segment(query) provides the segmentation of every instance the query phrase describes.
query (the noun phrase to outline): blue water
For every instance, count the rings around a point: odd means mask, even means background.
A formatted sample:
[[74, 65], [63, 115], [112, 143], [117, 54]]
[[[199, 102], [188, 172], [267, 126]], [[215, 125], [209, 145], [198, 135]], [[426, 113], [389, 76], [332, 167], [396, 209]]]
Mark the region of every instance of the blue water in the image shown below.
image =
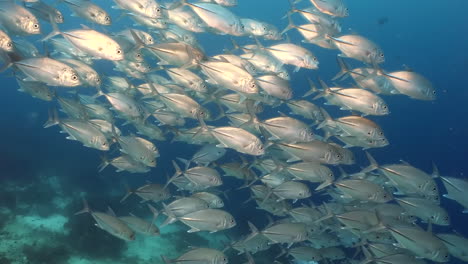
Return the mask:
[[[433, 161], [438, 167], [442, 175], [465, 178], [468, 171], [468, 53], [467, 16], [468, 2], [464, 0], [440, 1], [415, 1], [402, 0], [386, 1], [365, 0], [355, 1], [347, 0], [350, 16], [340, 20], [344, 33], [353, 32], [364, 36], [379, 44], [386, 54], [386, 61], [382, 66], [385, 70], [394, 71], [408, 67], [430, 79], [437, 90], [437, 100], [431, 102], [417, 101], [404, 96], [384, 96], [391, 109], [391, 115], [383, 117], [372, 117], [383, 129], [391, 144], [387, 147], [369, 151], [381, 163], [395, 163], [402, 159], [430, 174]], [[17, 92], [17, 85], [9, 70], [0, 75], [0, 105], [2, 109], [0, 116], [0, 175], [3, 186], [11, 184], [19, 188], [32, 185], [31, 192], [0, 191], [0, 206], [15, 208], [14, 214], [26, 214], [34, 212], [44, 216], [52, 214], [55, 209], [47, 204], [55, 194], [53, 189], [47, 189], [39, 180], [40, 174], [57, 175], [64, 193], [74, 199], [71, 204], [58, 213], [70, 217], [67, 226], [72, 231], [62, 240], [63, 248], [25, 250], [29, 263], [66, 263], [67, 256], [71, 254], [87, 256], [93, 258], [119, 260], [119, 254], [126, 247], [125, 243], [96, 229], [90, 217], [74, 217], [73, 213], [81, 208], [80, 193], [85, 193], [92, 206], [103, 210], [108, 205], [121, 212], [135, 211], [142, 214], [147, 214], [136, 200], [122, 205], [118, 202], [125, 191], [124, 182], [136, 187], [148, 181], [164, 183], [166, 174], [172, 175], [173, 171], [170, 161], [176, 157], [189, 157], [198, 148], [184, 143], [156, 142], [162, 156], [158, 160], [158, 166], [145, 175], [122, 173], [118, 174], [109, 168], [101, 173], [97, 171], [100, 160], [98, 151], [83, 147], [80, 143], [66, 140], [64, 135], [59, 133], [57, 128], [42, 129], [42, 125], [47, 119], [47, 111], [51, 104], [33, 98], [26, 94]], [[239, 0], [239, 6], [231, 9], [239, 16], [253, 18], [273, 24], [282, 30], [288, 21], [280, 19], [289, 7], [287, 0]], [[303, 70], [293, 74], [291, 83], [297, 98], [307, 90], [306, 78], [330, 80], [339, 70], [335, 61], [336, 51], [323, 49], [310, 44], [303, 45], [316, 54], [320, 62], [319, 71]], [[240, 191], [238, 196], [232, 195], [225, 209], [234, 214], [239, 224], [235, 229], [225, 232], [232, 235], [248, 232], [246, 221], [252, 220], [262, 226], [267, 223], [264, 212], [252, 208], [242, 209], [238, 205], [248, 197], [246, 191]], [[444, 199], [441, 204], [449, 210], [452, 223], [451, 227], [436, 229], [446, 232], [454, 230], [468, 237], [468, 215], [461, 214], [462, 208], [453, 201]], [[231, 48], [229, 37], [205, 33], [196, 35], [208, 56], [222, 53], [223, 48]], [[68, 18], [69, 11], [63, 4], [58, 7], [65, 14], [66, 22], [60, 29], [71, 29], [80, 23], [89, 24], [77, 18]], [[111, 32], [130, 27], [134, 23], [126, 17], [105, 30]], [[358, 165], [346, 170], [355, 171], [368, 164], [363, 152], [355, 149]], [[120, 13], [111, 9], [112, 1], [95, 1], [108, 10], [116, 19]], [[263, 263], [261, 259], [269, 259], [276, 254], [269, 251], [256, 254], [257, 263]], [[240, 182], [226, 179], [224, 190], [238, 187]], [[288, 33], [293, 43], [298, 43], [301, 39], [298, 33], [293, 30]], [[236, 39], [240, 44], [251, 44], [253, 39], [244, 37]], [[7, 263], [8, 254], [0, 251], [0, 263]], [[243, 258], [230, 255], [231, 263], [242, 263]], [[100, 73], [112, 72], [98, 61]], [[190, 240], [190, 236], [181, 231], [179, 239]], [[204, 246], [201, 238], [193, 242], [202, 244], [192, 246]], [[18, 203], [30, 205], [26, 207], [16, 208]], [[159, 263], [159, 254], [155, 253], [155, 263]], [[463, 263], [453, 258], [450, 263]], [[43, 23], [48, 33], [51, 27]], [[1, 219], [0, 228], [7, 220]], [[126, 263], [139, 263], [133, 259]], [[34, 42], [40, 48], [40, 42]]]

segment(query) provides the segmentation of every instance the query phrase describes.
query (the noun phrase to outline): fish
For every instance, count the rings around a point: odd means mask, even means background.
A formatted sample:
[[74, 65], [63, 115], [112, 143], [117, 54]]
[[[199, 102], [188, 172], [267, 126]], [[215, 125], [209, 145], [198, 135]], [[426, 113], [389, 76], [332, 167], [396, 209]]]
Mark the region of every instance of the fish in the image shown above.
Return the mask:
[[232, 215], [229, 212], [218, 209], [207, 208], [207, 209], [199, 210], [185, 215], [177, 218], [177, 219], [191, 228], [186, 232], [190, 233], [202, 231], [208, 231], [212, 233], [231, 228], [236, 225], [236, 221]]
[[341, 17], [345, 17], [349, 16], [349, 11], [347, 7], [344, 4], [342, 0], [311, 0], [312, 4], [321, 12], [332, 16]]
[[38, 18], [44, 21], [49, 22], [51, 18], [52, 18], [55, 23], [59, 24], [64, 23], [64, 19], [63, 15], [59, 10], [54, 7], [47, 4], [42, 1], [37, 1], [33, 2], [29, 2], [31, 3], [23, 5], [28, 9]]
[[369, 91], [363, 89], [357, 88], [341, 88], [335, 87], [329, 88], [323, 81], [319, 80], [324, 90], [325, 91], [314, 98], [317, 99], [323, 97], [327, 100], [327, 104], [335, 105], [340, 106], [340, 110], [345, 110], [358, 111], [365, 115], [388, 115], [390, 112], [388, 106], [382, 98]]
[[45, 84], [41, 82], [33, 81], [25, 81], [18, 78], [16, 80], [19, 86], [19, 91], [27, 93], [31, 95], [32, 97], [40, 99], [46, 101], [51, 101], [54, 99], [54, 95], [50, 88]]
[[174, 222], [177, 221], [177, 217], [181, 217], [193, 212], [201, 210], [208, 209], [208, 203], [204, 200], [198, 198], [192, 197], [182, 197], [172, 202], [167, 205], [164, 205], [164, 209], [163, 213], [168, 216], [165, 221], [161, 225], [161, 227], [165, 226]]
[[438, 262], [448, 262], [450, 259], [450, 255], [448, 250], [444, 243], [438, 238], [430, 232], [418, 228], [410, 227], [397, 227], [389, 226], [387, 228], [398, 243], [399, 247], [402, 247], [407, 249], [419, 257], [426, 258], [433, 261]]
[[393, 198], [392, 194], [387, 191], [382, 187], [370, 181], [362, 179], [346, 179], [337, 181], [333, 184], [346, 196], [354, 200], [365, 201], [380, 203], [385, 203], [391, 201]]
[[272, 135], [268, 140], [279, 140], [282, 142], [286, 143], [309, 142], [315, 140], [314, 134], [311, 128], [306, 124], [299, 120], [286, 116], [277, 117], [265, 120], [260, 123], [262, 128], [266, 130]]
[[467, 239], [458, 234], [454, 234], [445, 233], [441, 234], [436, 234], [436, 235], [446, 246], [450, 254], [450, 255], [463, 261], [468, 261], [468, 250], [466, 246], [467, 244]]
[[60, 0], [67, 4], [69, 8], [73, 11], [72, 16], [78, 16], [96, 24], [108, 26], [111, 25], [112, 21], [110, 16], [107, 11], [92, 2], [88, 0]]
[[141, 198], [144, 199], [140, 202], [144, 202], [151, 201], [157, 203], [157, 202], [164, 201], [170, 198], [171, 196], [170, 192], [162, 185], [158, 184], [149, 183], [139, 187], [135, 190], [128, 190], [126, 195], [120, 200], [121, 203], [127, 199], [131, 194], [135, 194]]
[[132, 173], [146, 173], [150, 171], [150, 168], [143, 164], [134, 160], [131, 156], [127, 155], [122, 155], [117, 157], [110, 160], [106, 159], [103, 159], [103, 161], [99, 166], [99, 172], [100, 172], [105, 169], [108, 165], [111, 165], [116, 168], [116, 172], [120, 172], [125, 171]]
[[236, 36], [240, 36], [245, 34], [243, 25], [241, 21], [236, 15], [226, 8], [220, 5], [212, 3], [206, 3], [202, 2], [194, 3], [189, 3], [188, 4], [186, 0], [182, 0], [181, 3], [191, 8], [208, 27], [215, 33], [222, 34], [226, 34]]
[[305, 162], [316, 162], [335, 165], [340, 163], [343, 157], [336, 149], [335, 147], [327, 143], [317, 140], [309, 142], [291, 144], [293, 143], [281, 143], [283, 142], [276, 143], [282, 150], [286, 152], [292, 157], [288, 159], [288, 162], [298, 161], [301, 160]]
[[205, 263], [216, 264], [228, 264], [228, 258], [224, 254], [224, 253], [215, 249], [207, 248], [196, 248], [190, 250], [182, 255], [176, 259], [172, 260], [167, 259], [166, 257], [162, 256], [163, 261], [167, 264], [172, 263], [186, 263], [201, 264]]
[[106, 137], [100, 130], [90, 123], [86, 121], [74, 119], [59, 119], [58, 115], [56, 111], [49, 111], [49, 119], [44, 125], [45, 128], [56, 125], [60, 126], [63, 132], [68, 134], [67, 139], [76, 141], [80, 141], [86, 147], [93, 148], [104, 151], [109, 151], [110, 145]]
[[308, 50], [298, 45], [293, 44], [289, 43], [285, 43], [283, 44], [279, 44], [264, 48], [266, 50], [273, 56], [277, 59], [284, 64], [289, 64], [295, 66], [295, 72], [299, 70], [299, 68], [313, 69], [317, 69], [319, 64], [317, 57]]
[[74, 87], [78, 86], [82, 84], [82, 82], [76, 70], [66, 64], [61, 62], [57, 60], [46, 57], [34, 57], [32, 58], [24, 59], [13, 63], [14, 66], [27, 76], [26, 81], [37, 81], [51, 86]]
[[454, 177], [439, 176], [442, 181], [443, 184], [447, 191], [447, 194], [444, 194], [443, 197], [456, 201], [464, 207], [463, 213], [468, 213], [468, 200], [464, 192], [465, 189], [466, 191], [465, 187], [468, 187], [468, 182], [467, 180]]
[[84, 208], [76, 213], [75, 215], [86, 213], [92, 214], [91, 215], [96, 222], [96, 226], [101, 229], [116, 237], [126, 241], [131, 241], [135, 240], [135, 233], [126, 223], [115, 216], [115, 214], [109, 206], [107, 213], [92, 211], [85, 200], [83, 200]]
[[86, 26], [82, 29], [77, 29], [65, 31], [60, 31], [55, 23], [51, 23], [54, 27], [53, 31], [42, 40], [47, 40], [56, 35], [61, 35], [72, 45], [83, 52], [89, 55], [97, 58], [109, 60], [114, 61], [119, 61], [124, 59], [124, 51], [117, 42], [107, 35], [98, 31], [86, 27]]
[[191, 195], [191, 197], [198, 198], [203, 200], [208, 204], [208, 208], [212, 208], [217, 209], [215, 208], [220, 208], [224, 207], [224, 203], [222, 199], [220, 197], [215, 194], [208, 192], [196, 192]]
[[392, 72], [384, 75], [390, 82], [393, 87], [401, 94], [407, 95], [411, 98], [419, 100], [431, 101], [436, 99], [436, 91], [432, 83], [423, 76], [417, 73], [408, 71], [400, 71], [396, 72]]
[[112, 7], [116, 9], [121, 9], [131, 13], [137, 16], [141, 16], [151, 18], [159, 18], [163, 16], [163, 12], [162, 8], [156, 1], [152, 0], [113, 0], [118, 5]]
[[120, 146], [121, 153], [128, 155], [133, 159], [149, 167], [156, 167], [156, 158], [159, 157], [159, 152], [155, 145], [150, 141], [141, 137], [131, 136], [118, 136], [114, 131], [113, 133], [115, 138], [117, 142]]
[[158, 216], [159, 212], [152, 206], [148, 204], [148, 206], [153, 214], [153, 218], [151, 222], [149, 222], [132, 214], [129, 215], [131, 216], [123, 216], [119, 217], [119, 219], [126, 223], [135, 233], [141, 234], [149, 236], [158, 236], [160, 235], [160, 231], [158, 227], [153, 223], [156, 219]]
[[192, 157], [190, 160], [186, 160], [179, 158], [178, 159], [182, 161], [186, 164], [186, 168], [188, 168], [191, 163], [201, 164], [202, 165], [207, 166], [211, 163], [221, 158], [225, 155], [226, 151], [225, 149], [217, 147], [213, 144], [208, 144], [199, 149]]
[[14, 1], [0, 1], [0, 23], [5, 30], [9, 35], [15, 35], [19, 36], [30, 35], [36, 35], [41, 33], [41, 27], [38, 20], [36, 16], [31, 13], [28, 9], [22, 6], [15, 4]]
[[206, 62], [200, 63], [200, 67], [205, 75], [210, 78], [210, 82], [234, 91], [249, 94], [254, 94], [258, 93], [258, 87], [252, 75], [245, 70], [232, 64], [228, 62], [210, 61], [212, 62]]
[[78, 73], [79, 77], [82, 82], [83, 85], [87, 85], [93, 87], [97, 87], [101, 86], [101, 79], [98, 73], [90, 66], [78, 60], [64, 58], [58, 60], [72, 67]]
[[254, 230], [253, 233], [260, 233], [266, 237], [270, 240], [271, 244], [285, 243], [290, 245], [301, 242], [306, 240], [308, 236], [308, 232], [307, 227], [304, 223], [278, 223], [266, 228], [262, 231], [258, 231], [258, 229], [252, 225], [250, 228]]
[[357, 35], [344, 35], [339, 37], [329, 37], [337, 47], [342, 53], [340, 56], [345, 57], [352, 58], [366, 63], [372, 65], [376, 65], [385, 62], [385, 56], [383, 52], [380, 47], [373, 42], [361, 36]]
[[406, 210], [406, 214], [410, 215], [414, 215], [419, 218], [426, 222], [429, 222], [433, 224], [445, 226], [450, 226], [450, 219], [447, 211], [441, 207], [434, 203], [423, 198], [404, 197], [402, 198], [395, 198], [395, 200], [400, 206]]

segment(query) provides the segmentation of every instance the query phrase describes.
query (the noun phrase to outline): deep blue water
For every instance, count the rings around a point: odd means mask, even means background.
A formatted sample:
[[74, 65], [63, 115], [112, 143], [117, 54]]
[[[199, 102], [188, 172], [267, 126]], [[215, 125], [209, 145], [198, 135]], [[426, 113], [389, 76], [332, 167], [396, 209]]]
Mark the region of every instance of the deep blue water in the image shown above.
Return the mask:
[[[385, 70], [392, 71], [408, 67], [430, 79], [437, 90], [437, 100], [431, 102], [417, 101], [404, 96], [384, 97], [391, 110], [390, 116], [372, 118], [382, 126], [390, 143], [386, 148], [369, 150], [380, 163], [394, 163], [402, 159], [427, 172], [431, 172], [433, 162], [437, 165], [442, 175], [465, 178], [468, 171], [468, 53], [467, 16], [468, 2], [464, 0], [438, 1], [411, 1], [404, 0], [384, 1], [367, 0], [351, 1], [346, 1], [351, 16], [340, 20], [344, 34], [353, 32], [364, 36], [379, 44], [385, 52], [386, 61], [382, 66]], [[0, 174], [3, 182], [13, 182], [19, 185], [36, 184], [39, 171], [52, 171], [61, 177], [67, 192], [76, 197], [78, 192], [86, 192], [94, 207], [103, 208], [108, 204], [119, 208], [117, 192], [125, 193], [124, 182], [134, 186], [150, 181], [164, 183], [166, 174], [172, 175], [173, 171], [170, 161], [176, 157], [189, 157], [196, 147], [181, 143], [157, 143], [161, 156], [158, 160], [158, 166], [146, 175], [140, 175], [124, 173], [117, 174], [110, 168], [99, 174], [97, 168], [100, 162], [98, 151], [83, 147], [80, 143], [66, 140], [64, 135], [59, 133], [57, 128], [42, 129], [42, 125], [47, 119], [47, 110], [51, 104], [32, 98], [26, 94], [17, 92], [17, 85], [9, 70], [0, 75], [0, 105], [2, 109], [0, 117]], [[287, 0], [239, 0], [239, 6], [232, 9], [237, 15], [262, 20], [275, 25], [282, 30], [288, 22], [281, 18], [289, 7]], [[310, 44], [302, 44], [316, 54], [320, 62], [319, 71], [303, 70], [293, 74], [291, 82], [297, 98], [307, 90], [306, 78], [330, 80], [339, 70], [334, 58], [338, 51], [326, 50]], [[245, 220], [255, 218], [257, 223], [267, 224], [263, 217], [264, 213], [252, 210], [247, 212], [239, 209], [238, 204], [248, 196], [242, 191], [240, 197], [232, 198], [227, 205], [238, 218], [240, 223], [238, 229], [246, 232]], [[231, 47], [229, 37], [204, 33], [197, 36], [208, 56], [221, 53], [223, 49]], [[460, 213], [462, 208], [452, 201], [443, 200], [443, 206], [451, 211], [452, 227], [440, 229], [446, 231], [455, 230], [468, 237], [468, 229], [465, 224], [468, 216]], [[127, 17], [105, 29], [110, 32], [129, 27], [133, 24]], [[368, 164], [362, 151], [355, 150], [359, 165], [348, 170], [353, 171]], [[32, 204], [46, 200], [55, 194], [46, 192], [31, 200]], [[72, 18], [59, 28], [75, 28], [81, 20]], [[96, 1], [117, 17], [119, 12], [110, 9], [111, 1]], [[300, 35], [293, 30], [288, 33], [293, 43], [299, 43]], [[230, 189], [240, 186], [238, 182], [228, 180], [224, 187]], [[81, 208], [78, 199], [66, 213], [72, 213]], [[252, 39], [239, 37], [238, 42], [242, 44], [252, 43]], [[111, 72], [102, 64], [98, 63], [101, 72]], [[86, 226], [80, 228], [94, 228], [89, 218]], [[59, 9], [69, 15], [67, 8], [61, 4]], [[382, 25], [377, 22], [384, 18], [388, 21]], [[51, 29], [46, 25], [46, 31]], [[34, 42], [40, 47], [40, 42]], [[75, 236], [83, 235], [77, 232]]]

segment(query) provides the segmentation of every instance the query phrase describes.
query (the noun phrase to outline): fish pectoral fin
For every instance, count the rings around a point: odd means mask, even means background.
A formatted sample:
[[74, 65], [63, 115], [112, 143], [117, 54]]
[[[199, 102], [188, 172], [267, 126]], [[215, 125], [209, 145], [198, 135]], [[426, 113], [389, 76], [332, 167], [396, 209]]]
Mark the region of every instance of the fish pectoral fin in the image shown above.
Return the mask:
[[217, 13], [212, 11], [205, 8], [199, 6], [195, 4], [186, 3], [186, 5], [187, 5], [193, 8], [197, 8], [213, 14], [220, 15]]
[[75, 35], [71, 33], [66, 32], [62, 32], [63, 35], [77, 39], [84, 40], [88, 40], [86, 39], [85, 39], [76, 35]]
[[290, 163], [291, 162], [299, 161], [303, 160], [298, 157], [294, 155], [290, 154], [292, 157], [287, 160], [286, 162]]
[[345, 41], [341, 40], [341, 39], [329, 36], [329, 38], [337, 42], [348, 45], [352, 46], [356, 46], [355, 44]]
[[186, 232], [188, 233], [192, 233], [202, 231], [200, 229], [194, 228], [192, 227], [191, 229]]

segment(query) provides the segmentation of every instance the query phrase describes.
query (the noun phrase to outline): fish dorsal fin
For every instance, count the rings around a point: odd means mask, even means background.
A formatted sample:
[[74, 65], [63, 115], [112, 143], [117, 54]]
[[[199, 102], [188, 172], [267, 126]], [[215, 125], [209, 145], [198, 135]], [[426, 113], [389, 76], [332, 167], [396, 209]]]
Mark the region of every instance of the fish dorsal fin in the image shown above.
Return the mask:
[[109, 206], [108, 206], [107, 210], [107, 214], [111, 215], [112, 216], [116, 217], [116, 215], [112, 208]]
[[84, 29], [89, 30], [93, 30], [91, 28], [86, 25], [82, 24], [79, 25]]

